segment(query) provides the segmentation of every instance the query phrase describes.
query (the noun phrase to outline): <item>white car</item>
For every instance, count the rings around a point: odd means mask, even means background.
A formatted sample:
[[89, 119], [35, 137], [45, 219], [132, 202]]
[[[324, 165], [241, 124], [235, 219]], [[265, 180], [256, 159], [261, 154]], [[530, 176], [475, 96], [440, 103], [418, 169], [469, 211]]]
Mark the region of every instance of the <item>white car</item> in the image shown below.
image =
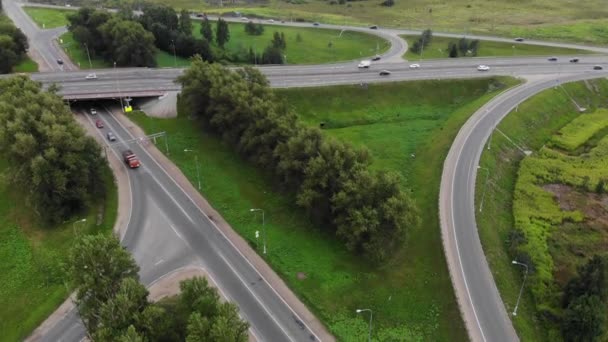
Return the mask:
[[97, 79], [97, 77], [95, 73], [90, 73], [92, 74], [89, 74], [84, 78], [88, 80], [91, 79]]
[[91, 108], [90, 110], [90, 114], [92, 115], [96, 115], [97, 113], [96, 109], [95, 108]]
[[371, 64], [371, 61], [367, 60], [365, 60], [361, 61], [358, 65], [358, 68], [369, 68]]
[[420, 65], [418, 64], [410, 64], [409, 67], [411, 69], [419, 69], [420, 67]]
[[477, 68], [478, 71], [489, 71], [490, 69], [490, 67], [486, 65], [479, 65]]
[[241, 17], [241, 20], [243, 21], [247, 21], [250, 20], [246, 17]]
[[267, 22], [273, 23], [274, 21], [274, 19], [268, 19]]

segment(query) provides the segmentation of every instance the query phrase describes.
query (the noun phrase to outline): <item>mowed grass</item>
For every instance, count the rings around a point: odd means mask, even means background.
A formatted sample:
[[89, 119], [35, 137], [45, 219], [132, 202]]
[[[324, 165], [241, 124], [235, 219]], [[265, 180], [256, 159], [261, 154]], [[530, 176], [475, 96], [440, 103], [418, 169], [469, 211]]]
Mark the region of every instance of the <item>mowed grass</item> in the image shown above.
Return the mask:
[[[521, 286], [523, 268], [512, 266], [509, 251], [509, 235], [514, 226], [513, 211], [513, 195], [519, 164], [524, 155], [502, 135], [496, 132], [491, 136], [490, 150], [484, 149], [479, 165], [489, 170], [489, 178], [486, 186], [484, 170], [478, 173], [476, 189], [476, 204], [478, 209], [484, 190], [485, 194], [483, 212], [476, 211], [478, 228], [486, 257], [491, 267], [493, 275], [508, 312], [513, 309]], [[552, 135], [579, 115], [575, 105], [562, 89], [548, 89], [521, 104], [500, 123], [498, 128], [516, 143], [526, 149], [537, 151], [551, 139]], [[533, 298], [529, 291], [525, 291], [519, 306], [517, 317], [511, 318], [522, 341], [553, 341], [559, 338], [559, 327], [543, 327], [538, 318]], [[602, 105], [608, 90], [608, 81], [604, 80], [566, 84], [563, 88], [582, 106], [587, 107], [590, 112]]]
[[31, 72], [37, 72], [38, 70], [38, 64], [28, 57], [26, 57], [23, 61], [16, 65], [13, 70], [15, 72], [22, 72], [26, 73]]
[[[62, 303], [70, 293], [70, 289], [66, 288], [67, 280], [63, 266], [76, 234], [84, 234], [111, 231], [116, 218], [117, 204], [117, 193], [113, 178], [109, 170], [106, 176], [108, 194], [106, 199], [101, 201], [89, 212], [83, 213], [56, 227], [48, 227], [37, 221], [32, 209], [26, 205], [22, 190], [10, 184], [7, 161], [0, 157], [0, 237], [0, 291], [0, 341], [15, 341], [22, 340], [28, 335]], [[83, 223], [72, 224], [82, 218], [88, 219]]]
[[38, 26], [40, 28], [49, 29], [66, 26], [68, 23], [66, 16], [67, 14], [76, 12], [73, 10], [65, 10], [49, 8], [36, 7], [32, 7], [24, 6], [23, 9], [32, 19]]
[[[480, 40], [477, 57], [511, 56], [515, 57], [522, 56], [537, 56], [558, 55], [589, 54], [589, 51], [575, 49], [523, 44], [515, 41], [511, 43]], [[403, 58], [411, 60], [449, 58], [449, 44], [453, 43], [457, 44], [460, 38], [453, 38], [433, 36], [430, 44], [424, 48], [422, 54], [417, 54], [408, 49]], [[410, 47], [418, 40], [420, 36], [402, 35], [401, 37], [407, 41]]]
[[[287, 64], [316, 64], [352, 60], [385, 52], [390, 46], [389, 42], [375, 35], [358, 32], [318, 28], [303, 28], [264, 24], [264, 34], [257, 36], [247, 34], [244, 30], [245, 24], [229, 22], [230, 40], [225, 46], [227, 50], [236, 53], [240, 51], [248, 51], [250, 47], [261, 55], [272, 39], [274, 32], [283, 32], [286, 39], [286, 48], [283, 54], [287, 56]], [[195, 21], [193, 32], [196, 37], [200, 37], [200, 21]], [[215, 22], [212, 23], [215, 31]]]
[[[201, 165], [202, 193], [232, 226], [238, 232], [255, 247], [255, 231], [260, 229], [260, 217], [254, 217], [248, 209], [256, 207], [265, 209], [268, 238], [268, 254], [264, 257], [297, 294], [341, 341], [363, 341], [367, 333], [367, 317], [355, 315], [356, 308], [371, 308], [374, 312], [374, 341], [465, 341], [467, 337], [454, 296], [441, 245], [437, 208], [439, 184], [443, 160], [459, 128], [473, 112], [500, 90], [490, 85], [501, 83], [505, 86], [516, 82], [510, 79], [491, 80], [479, 79], [469, 81], [433, 81], [371, 85], [367, 90], [354, 86], [282, 90], [277, 93], [294, 108], [303, 122], [314, 127], [325, 121], [327, 133], [354, 144], [369, 146], [375, 157], [373, 167], [398, 170], [404, 177], [406, 186], [410, 187], [424, 217], [419, 227], [409, 227], [406, 246], [394, 259], [379, 268], [351, 255], [334, 237], [311, 224], [304, 212], [295, 206], [292, 196], [281, 193], [270, 176], [254, 168], [216, 137], [206, 133], [183, 113], [178, 119], [155, 119], [136, 113], [130, 117], [148, 132], [167, 131], [169, 136], [170, 157], [192, 182], [196, 182], [196, 167], [193, 154], [181, 152], [185, 149], [196, 149]], [[297, 278], [300, 271], [306, 279]]]
[[73, 36], [71, 32], [66, 32], [59, 37], [59, 44], [63, 49], [69, 57], [72, 62], [81, 69], [93, 69], [108, 68], [114, 66], [110, 63], [105, 61], [103, 58], [99, 57], [91, 56], [91, 64], [89, 64], [89, 58], [86, 51], [85, 47], [78, 42], [74, 40]]
[[[283, 0], [271, 0], [262, 4], [254, 2], [231, 4], [224, 1], [222, 9], [209, 3], [192, 0], [172, 0], [171, 4], [176, 7], [211, 13], [228, 13], [236, 10], [251, 18], [254, 15], [274, 19], [315, 21], [340, 25], [347, 24], [366, 26], [373, 24], [388, 27], [395, 27], [413, 29], [423, 29], [430, 28], [438, 32], [469, 32], [490, 35], [519, 36], [595, 44], [600, 45], [608, 43], [608, 10], [604, 0], [589, 0], [574, 3], [568, 0], [505, 1], [501, 0], [455, 0], [436, 2], [417, 0], [396, 1], [393, 7], [379, 6], [380, 1], [367, 1], [347, 2], [341, 6], [335, 1], [311, 0], [287, 2]], [[162, 4], [162, 0], [152, 0]]]

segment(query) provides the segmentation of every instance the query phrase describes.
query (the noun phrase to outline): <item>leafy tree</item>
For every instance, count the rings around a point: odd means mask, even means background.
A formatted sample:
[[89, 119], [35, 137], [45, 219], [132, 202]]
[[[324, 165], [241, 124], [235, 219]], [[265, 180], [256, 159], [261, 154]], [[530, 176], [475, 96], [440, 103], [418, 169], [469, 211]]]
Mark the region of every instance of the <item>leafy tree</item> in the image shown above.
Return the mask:
[[10, 73], [15, 65], [18, 63], [19, 57], [15, 52], [16, 48], [14, 43], [11, 37], [7, 35], [0, 35], [0, 74]]
[[190, 16], [190, 14], [185, 10], [181, 10], [179, 20], [179, 31], [184, 34], [188, 36], [192, 36], [193, 26]]
[[432, 31], [431, 29], [427, 29], [422, 32], [420, 39], [425, 48], [427, 46], [431, 43], [432, 39]]
[[118, 339], [119, 342], [145, 342], [145, 339], [136, 331], [135, 327], [131, 326], [129, 326], [126, 332], [121, 336]]
[[568, 306], [565, 312], [562, 326], [564, 339], [567, 341], [586, 341], [584, 342], [600, 341], [603, 333], [606, 320], [606, 308], [598, 296], [590, 295], [585, 294], [573, 300]]
[[458, 44], [458, 48], [460, 55], [465, 56], [466, 56], [469, 49], [469, 42], [466, 38], [462, 37], [464, 38], [459, 39]]
[[105, 44], [108, 48], [106, 55], [106, 59], [115, 61], [119, 66], [155, 66], [155, 55], [156, 49], [154, 45], [154, 37], [151, 32], [146, 31], [140, 23], [132, 21], [128, 21], [115, 17], [100, 27]]
[[274, 32], [272, 41], [271, 42], [272, 47], [283, 50], [286, 48], [286, 44], [285, 37], [283, 32], [279, 33], [280, 32]]
[[469, 50], [471, 51], [472, 56], [477, 56], [478, 54], [479, 45], [480, 41], [477, 39], [475, 39], [470, 41], [468, 49]]
[[251, 21], [250, 21], [245, 25], [244, 29], [247, 34], [252, 35], [262, 35], [264, 31], [264, 26], [261, 24], [256, 24]]
[[61, 222], [77, 211], [84, 209], [97, 198], [102, 197], [105, 190], [102, 173], [106, 165], [98, 145], [92, 138], [86, 136], [83, 130], [75, 121], [73, 115], [59, 96], [42, 90], [40, 84], [24, 77], [0, 80], [0, 151], [11, 164], [12, 181], [23, 188], [30, 204], [42, 218], [50, 223]]
[[[103, 313], [103, 310], [109, 311], [108, 307], [103, 307], [118, 293], [125, 278], [131, 278], [136, 279], [139, 269], [130, 254], [120, 244], [114, 236], [100, 235], [85, 236], [77, 240], [70, 252], [68, 259], [68, 266], [72, 281], [77, 293], [76, 298], [76, 305], [85, 326], [89, 332], [95, 333], [102, 322], [108, 324], [107, 320], [118, 319], [118, 317], [104, 317], [105, 313], [110, 316], [111, 312]], [[137, 289], [129, 287], [123, 291], [131, 291], [133, 295], [137, 294]], [[130, 287], [132, 283], [124, 285]]]
[[579, 267], [577, 276], [568, 282], [564, 290], [563, 301], [564, 308], [566, 307], [576, 298], [585, 295], [596, 296], [605, 302], [608, 296], [607, 291], [606, 259], [595, 254], [585, 265]]
[[197, 51], [197, 43], [195, 38], [191, 35], [187, 35], [180, 32], [177, 36], [175, 40], [175, 44], [176, 54], [182, 57], [188, 58], [194, 55]]
[[208, 41], [204, 38], [200, 39], [195, 40], [195, 48], [196, 54], [198, 54], [202, 59], [202, 60], [211, 62], [214, 61], [214, 56], [213, 51]]
[[201, 23], [201, 27], [200, 32], [202, 36], [203, 37], [209, 42], [213, 42], [213, 33], [212, 29], [211, 24], [207, 17], [205, 17]]
[[172, 50], [172, 41], [175, 42], [176, 31], [172, 31], [167, 28], [164, 24], [160, 23], [152, 23], [150, 28], [148, 29], [154, 36], [155, 40], [155, 44], [160, 50], [168, 51]]
[[186, 342], [205, 342], [210, 340], [209, 336], [209, 332], [211, 328], [211, 323], [208, 319], [197, 312], [193, 312], [190, 317], [188, 321]]
[[600, 195], [606, 192], [605, 186], [606, 187], [605, 181], [604, 179], [600, 179], [598, 183], [595, 188], [595, 192]]
[[219, 313], [219, 296], [216, 289], [210, 286], [206, 278], [199, 277], [195, 277], [190, 279], [185, 280], [180, 283], [180, 289], [181, 291], [179, 305], [180, 311], [189, 315], [194, 312], [200, 313], [202, 315], [208, 317], [213, 317]]
[[227, 43], [230, 39], [230, 34], [228, 24], [226, 21], [221, 18], [218, 18], [216, 29], [216, 41], [219, 47], [223, 49], [226, 42]]
[[73, 13], [67, 15], [68, 23], [68, 30], [73, 33], [74, 39], [83, 45], [87, 45], [92, 56], [105, 55], [108, 49], [102, 37], [100, 27], [110, 20], [111, 14], [104, 10], [98, 10], [86, 7], [84, 7]]
[[282, 64], [284, 63], [282, 50], [280, 48], [270, 45], [265, 48], [265, 49], [262, 55], [262, 64]]
[[395, 0], [383, 0], [385, 1], [381, 2], [381, 5], [386, 7], [390, 7], [394, 6], [395, 2]]
[[213, 321], [209, 333], [209, 341], [217, 341], [244, 342], [248, 341], [248, 332], [249, 324], [246, 322], [241, 320], [238, 314], [238, 309], [236, 305], [232, 303], [227, 302], [220, 305], [218, 314]]
[[449, 55], [450, 58], [454, 58], [458, 57], [458, 49], [456, 44], [452, 42], [450, 42], [448, 47]]
[[178, 30], [179, 26], [179, 21], [178, 16], [174, 9], [168, 5], [160, 4], [146, 3], [143, 7], [143, 13], [141, 17], [140, 16], [140, 21], [146, 29], [151, 29], [152, 24], [156, 23], [164, 25], [170, 31]]

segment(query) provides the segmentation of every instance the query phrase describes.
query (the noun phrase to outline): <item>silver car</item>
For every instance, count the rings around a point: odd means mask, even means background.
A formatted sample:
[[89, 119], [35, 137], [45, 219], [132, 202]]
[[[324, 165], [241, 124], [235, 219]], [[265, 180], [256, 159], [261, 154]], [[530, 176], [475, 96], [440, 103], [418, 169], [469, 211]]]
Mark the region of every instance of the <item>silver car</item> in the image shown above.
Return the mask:
[[114, 142], [112, 141], [116, 141], [116, 136], [111, 132], [107, 132], [107, 138], [108, 140]]

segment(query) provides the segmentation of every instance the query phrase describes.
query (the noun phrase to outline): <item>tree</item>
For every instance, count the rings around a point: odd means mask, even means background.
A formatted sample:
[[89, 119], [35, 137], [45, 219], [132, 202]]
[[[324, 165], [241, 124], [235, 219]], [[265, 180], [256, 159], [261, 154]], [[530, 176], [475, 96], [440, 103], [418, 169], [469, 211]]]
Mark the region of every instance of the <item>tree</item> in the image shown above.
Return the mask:
[[140, 21], [146, 29], [150, 29], [153, 23], [163, 24], [170, 31], [178, 30], [179, 21], [178, 16], [174, 9], [167, 5], [161, 4], [145, 3], [143, 7], [143, 13], [140, 18]]
[[15, 45], [11, 37], [6, 35], [0, 35], [0, 74], [10, 73], [15, 65], [16, 65], [19, 59], [18, 55], [15, 52]]
[[202, 316], [199, 312], [193, 312], [189, 318], [187, 328], [187, 335], [186, 342], [203, 342], [210, 341], [209, 334], [211, 328], [211, 324], [207, 318]]
[[[105, 236], [100, 234], [81, 237], [76, 242], [69, 253], [68, 266], [72, 282], [77, 293], [75, 302], [85, 326], [90, 333], [96, 333], [100, 323], [107, 319], [115, 319], [103, 316], [102, 310], [105, 304], [119, 292], [124, 279], [129, 278], [137, 279], [139, 269], [129, 252], [125, 250], [114, 236]], [[138, 291], [130, 288], [126, 290]]]
[[268, 45], [265, 49], [262, 55], [262, 64], [282, 64], [284, 63], [282, 50], [272, 45]]
[[56, 223], [67, 219], [75, 212], [85, 209], [98, 198], [103, 198], [105, 189], [103, 173], [107, 166], [98, 144], [91, 138], [85, 135], [84, 131], [76, 122], [72, 113], [60, 97], [52, 93], [43, 91], [40, 84], [25, 77], [16, 77], [9, 79], [0, 80], [0, 151], [11, 166], [11, 181], [22, 188], [34, 212], [39, 213], [42, 219], [50, 223]]
[[213, 42], [213, 33], [211, 25], [207, 17], [205, 17], [201, 23], [201, 27], [200, 32], [202, 36], [203, 37], [209, 42]]
[[184, 58], [188, 58], [194, 55], [197, 51], [197, 43], [195, 38], [191, 35], [187, 35], [179, 32], [175, 40], [175, 44], [176, 54]]
[[272, 41], [271, 42], [272, 47], [273, 47], [277, 49], [284, 50], [286, 47], [286, 43], [284, 34], [281, 32], [282, 33], [277, 32], [274, 32]]
[[229, 302], [227, 302], [220, 305], [218, 314], [213, 321], [209, 333], [210, 341], [216, 341], [245, 342], [249, 339], [248, 332], [249, 324], [246, 322], [241, 320], [238, 314], [238, 309], [236, 305]]
[[226, 42], [230, 41], [230, 34], [228, 25], [226, 21], [221, 18], [219, 18], [217, 22], [216, 31], [216, 41], [219, 47], [223, 49]]
[[471, 51], [472, 56], [476, 56], [478, 55], [479, 43], [480, 41], [477, 39], [475, 39], [470, 41], [468, 49], [469, 50]]
[[449, 55], [450, 58], [454, 58], [458, 57], [458, 49], [456, 44], [452, 42], [450, 42], [448, 47]]
[[605, 181], [604, 179], [600, 179], [598, 182], [598, 183], [595, 188], [595, 192], [599, 195], [603, 194], [604, 193], [606, 189], [605, 188]]
[[381, 4], [381, 5], [386, 7], [390, 7], [394, 6], [395, 2], [395, 0], [384, 0]]
[[458, 49], [461, 56], [466, 56], [469, 49], [469, 42], [466, 38], [462, 37], [464, 38], [459, 39], [458, 44]]
[[181, 10], [179, 20], [179, 31], [184, 34], [188, 36], [192, 36], [193, 25], [191, 20], [190, 15], [187, 10]]
[[249, 21], [245, 26], [244, 28], [246, 33], [250, 35], [262, 35], [264, 31], [264, 26], [261, 24], [256, 24], [251, 21]]
[[154, 37], [151, 32], [146, 31], [140, 23], [132, 21], [128, 21], [115, 17], [100, 27], [104, 42], [108, 49], [106, 56], [107, 60], [114, 61], [121, 66], [145, 66], [150, 67], [156, 64], [155, 57], [156, 49], [154, 45]]
[[432, 39], [432, 31], [431, 29], [427, 29], [423, 31], [421, 35], [421, 40], [424, 46], [425, 47], [429, 45], [431, 43]]
[[104, 10], [97, 10], [90, 8], [84, 7], [73, 13], [67, 15], [68, 23], [68, 30], [74, 34], [74, 39], [83, 45], [87, 45], [92, 56], [102, 55], [102, 56], [106, 55], [108, 48], [103, 39], [99, 28], [111, 19], [111, 14]]
[[565, 341], [584, 341], [586, 342], [599, 341], [603, 333], [606, 320], [606, 306], [601, 301], [598, 296], [590, 295], [579, 296], [569, 304], [564, 314], [562, 329]]
[[595, 254], [586, 264], [578, 268], [578, 275], [569, 281], [564, 290], [563, 301], [563, 306], [567, 307], [574, 299], [584, 295], [596, 296], [605, 302], [608, 297], [607, 290], [607, 281], [606, 270], [607, 264], [605, 259]]
[[210, 62], [214, 61], [214, 58], [213, 51], [209, 43], [205, 38], [200, 38], [202, 39], [197, 39], [195, 42], [195, 48], [196, 54], [198, 54], [202, 59], [202, 60]]

